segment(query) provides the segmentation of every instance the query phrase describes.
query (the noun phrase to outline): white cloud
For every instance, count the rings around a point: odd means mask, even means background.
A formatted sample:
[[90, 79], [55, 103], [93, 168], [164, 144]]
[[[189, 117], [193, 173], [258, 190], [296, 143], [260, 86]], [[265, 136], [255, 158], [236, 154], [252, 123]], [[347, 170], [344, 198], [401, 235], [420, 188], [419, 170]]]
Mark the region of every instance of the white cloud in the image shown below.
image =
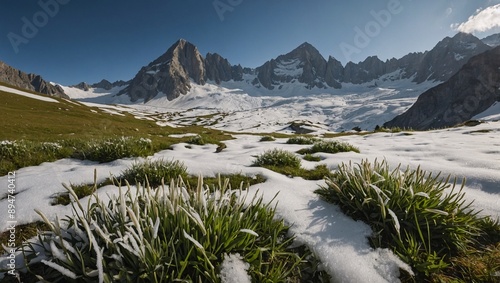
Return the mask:
[[496, 28], [500, 27], [500, 3], [483, 9], [478, 9], [475, 15], [470, 16], [468, 20], [464, 22], [459, 24], [455, 24], [451, 25], [452, 29], [456, 30], [460, 32], [470, 33], [479, 32], [484, 32]]

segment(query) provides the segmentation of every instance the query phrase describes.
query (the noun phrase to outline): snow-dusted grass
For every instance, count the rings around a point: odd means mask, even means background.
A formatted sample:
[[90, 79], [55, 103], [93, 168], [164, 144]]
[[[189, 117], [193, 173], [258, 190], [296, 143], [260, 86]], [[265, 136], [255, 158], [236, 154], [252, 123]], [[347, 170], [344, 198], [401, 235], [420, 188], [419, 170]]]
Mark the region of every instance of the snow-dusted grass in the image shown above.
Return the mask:
[[118, 181], [124, 185], [126, 181], [130, 184], [148, 184], [153, 187], [157, 187], [163, 183], [181, 176], [184, 180], [187, 179], [187, 167], [183, 163], [176, 160], [166, 160], [160, 159], [158, 160], [148, 160], [139, 163], [135, 163], [118, 177]]
[[303, 154], [311, 154], [320, 152], [324, 153], [328, 153], [335, 154], [341, 152], [351, 152], [360, 153], [359, 148], [356, 147], [346, 142], [332, 141], [327, 141], [319, 140], [321, 141], [314, 142], [314, 144], [309, 148], [298, 151], [298, 153]]
[[[450, 258], [464, 252], [477, 240], [487, 235], [488, 231], [483, 230], [484, 224], [490, 220], [477, 216], [477, 212], [471, 209], [470, 204], [464, 200], [463, 187], [459, 189], [450, 184], [450, 177], [442, 179], [439, 174], [435, 175], [426, 172], [419, 168], [415, 170], [399, 167], [391, 169], [385, 161], [372, 163], [364, 161], [360, 164], [342, 164], [332, 177], [327, 179], [327, 185], [316, 191], [324, 199], [340, 206], [345, 213], [356, 219], [360, 219], [372, 226], [374, 233], [372, 241], [375, 247], [389, 247], [414, 269], [417, 274], [417, 280], [428, 280], [450, 265]], [[462, 279], [468, 278], [468, 274], [461, 274]], [[491, 273], [500, 266], [495, 266]]]
[[101, 162], [108, 162], [122, 158], [131, 157], [146, 156], [153, 153], [152, 140], [145, 138], [140, 138], [121, 137], [117, 138], [113, 138], [95, 141], [85, 141], [78, 146], [72, 156], [84, 160], [89, 160]]
[[120, 188], [120, 192], [108, 201], [101, 200], [97, 195], [93, 196], [93, 205], [89, 206], [79, 201], [74, 191], [68, 187], [70, 194], [75, 201], [72, 214], [61, 220], [50, 221], [42, 212], [37, 211], [51, 230], [38, 235], [38, 240], [25, 245], [26, 262], [34, 273], [43, 269], [44, 280], [67, 279], [76, 279], [80, 282], [109, 282], [113, 281], [136, 282], [160, 282], [189, 281], [216, 282], [228, 280], [228, 276], [240, 276], [230, 282], [280, 282], [299, 279], [303, 268], [308, 261], [289, 249], [293, 239], [287, 235], [288, 228], [283, 221], [275, 217], [275, 210], [271, 203], [265, 203], [262, 197], [250, 196], [242, 190], [229, 190], [227, 181], [213, 193], [203, 187], [203, 179], [199, 180], [197, 188], [189, 192], [181, 178], [167, 186], [161, 186], [155, 189], [149, 186]]
[[253, 164], [255, 166], [259, 166], [263, 167], [267, 166], [286, 167], [296, 168], [300, 168], [301, 164], [300, 158], [293, 153], [285, 150], [279, 149], [273, 149], [265, 152], [259, 155], [256, 159]]
[[71, 155], [72, 151], [73, 150], [58, 143], [50, 142], [36, 142], [24, 140], [11, 141], [5, 140], [0, 142], [0, 175], [4, 175], [11, 171], [24, 167], [33, 165], [37, 165], [43, 162], [54, 161]]
[[[187, 145], [180, 140], [169, 150], [159, 152], [149, 157], [153, 160], [161, 159], [182, 161], [187, 167], [189, 174], [213, 177], [220, 173], [230, 174], [241, 173], [248, 176], [262, 175], [267, 181], [249, 187], [249, 194], [261, 194], [265, 202], [276, 200], [276, 215], [292, 225], [289, 232], [295, 236], [297, 243], [304, 243], [316, 254], [326, 272], [332, 276], [334, 282], [397, 282], [400, 267], [409, 268], [391, 252], [385, 249], [373, 249], [367, 240], [373, 232], [369, 225], [356, 221], [341, 212], [338, 206], [320, 200], [313, 192], [320, 186], [326, 186], [325, 181], [308, 181], [301, 178], [294, 178], [259, 167], [251, 167], [256, 155], [275, 148], [280, 148], [294, 153], [304, 146], [286, 144], [286, 139], [279, 138], [275, 141], [259, 142], [260, 136], [235, 135], [233, 140], [226, 141], [227, 149], [215, 154], [216, 145]], [[451, 174], [459, 178], [467, 177], [468, 181], [464, 188], [464, 197], [467, 202], [474, 200], [471, 208], [482, 209], [480, 215], [489, 215], [497, 219], [500, 215], [500, 200], [498, 196], [500, 180], [498, 173], [500, 157], [496, 138], [500, 128], [498, 123], [488, 123], [471, 128], [467, 127], [427, 132], [414, 132], [409, 136], [402, 133], [382, 133], [336, 137], [336, 140], [344, 141], [359, 147], [361, 153], [350, 152], [333, 154], [316, 153], [329, 170], [335, 170], [340, 163], [359, 163], [363, 160], [385, 159], [392, 169], [399, 164], [408, 165], [415, 170], [418, 166], [435, 173], [442, 171], [444, 175]], [[69, 206], [50, 206], [53, 195], [65, 191], [61, 183], [89, 184], [94, 180], [93, 171], [97, 171], [97, 182], [101, 182], [111, 175], [117, 176], [140, 159], [127, 159], [103, 163], [66, 159], [18, 170], [17, 219], [19, 225], [41, 220], [32, 210], [37, 209], [44, 212], [50, 220], [72, 214]], [[453, 262], [465, 261], [470, 263], [469, 269], [474, 263], [493, 264], [497, 258], [494, 253], [488, 255], [484, 249], [478, 249], [473, 258], [452, 258]], [[107, 186], [97, 191], [101, 199], [106, 200], [108, 195], [115, 196], [118, 190], [115, 186]], [[313, 169], [317, 164], [302, 159], [301, 164], [305, 170]], [[8, 225], [2, 221], [0, 231], [6, 231]], [[6, 206], [6, 200], [0, 196], [0, 206]], [[0, 178], [0, 183], [7, 183], [7, 176]], [[489, 275], [492, 279], [497, 278], [494, 273]], [[18, 255], [18, 261], [21, 262], [22, 255]], [[484, 256], [482, 263], [477, 259]], [[80, 201], [87, 202], [86, 197]]]
[[298, 136], [296, 137], [292, 137], [288, 139], [286, 143], [289, 144], [309, 145], [311, 145], [318, 141], [318, 139], [313, 137]]

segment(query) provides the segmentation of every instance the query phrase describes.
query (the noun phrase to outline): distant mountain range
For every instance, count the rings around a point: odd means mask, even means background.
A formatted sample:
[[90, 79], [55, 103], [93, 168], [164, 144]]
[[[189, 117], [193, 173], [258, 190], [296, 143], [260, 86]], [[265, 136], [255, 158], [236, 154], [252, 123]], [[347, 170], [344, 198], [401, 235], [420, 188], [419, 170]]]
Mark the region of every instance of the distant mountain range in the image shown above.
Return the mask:
[[437, 86], [430, 89], [419, 96], [415, 104], [407, 111], [388, 122], [383, 126], [390, 127], [412, 128], [418, 130], [423, 130], [453, 126], [468, 120], [486, 110], [496, 102], [500, 100], [500, 46], [485, 52], [472, 58], [455, 74], [447, 81]]
[[[245, 68], [239, 65], [232, 65], [227, 59], [216, 53], [201, 54], [195, 45], [182, 39], [174, 43], [167, 51], [152, 62], [140, 69], [133, 79], [126, 81], [119, 81], [112, 83], [106, 80], [93, 84], [82, 83], [72, 86], [88, 92], [91, 88], [109, 90], [115, 87], [120, 87], [117, 96], [128, 97], [131, 102], [154, 102], [155, 99], [164, 98], [171, 102], [188, 93], [194, 84], [202, 86], [206, 84], [223, 85], [230, 82], [238, 82], [246, 86], [245, 90], [250, 96], [261, 92], [267, 95], [280, 95], [292, 85], [297, 89], [303, 88], [303, 93], [295, 93], [290, 95], [306, 95], [312, 92], [320, 94], [333, 93], [347, 85], [371, 83], [374, 87], [379, 82], [389, 80], [410, 80], [417, 84], [425, 82], [445, 82], [454, 78], [473, 57], [491, 50], [500, 44], [500, 34], [493, 35], [481, 40], [471, 34], [459, 33], [454, 36], [444, 38], [431, 51], [411, 53], [398, 59], [394, 58], [384, 61], [373, 55], [358, 63], [348, 62], [344, 67], [340, 61], [330, 56], [326, 60], [314, 46], [306, 42], [290, 52], [268, 61], [258, 68]], [[65, 97], [64, 91], [59, 87], [43, 81], [39, 76], [25, 74], [2, 63], [0, 67], [0, 80], [21, 87], [52, 95]], [[446, 109], [450, 107], [451, 99], [433, 100], [419, 100], [411, 110], [411, 118], [398, 117], [386, 125], [420, 128], [445, 126], [449, 124], [432, 123], [426, 120], [439, 118], [422, 115], [418, 112], [421, 107]], [[487, 75], [480, 70], [483, 66], [477, 62], [475, 66], [476, 73], [467, 73], [471, 80], [480, 74]], [[463, 93], [468, 87], [461, 82], [461, 88], [454, 88], [457, 97], [468, 94]], [[447, 92], [442, 93], [440, 87], [432, 90], [435, 96], [445, 96]], [[486, 71], [496, 70], [493, 65], [497, 61], [491, 60], [490, 64], [484, 67]], [[483, 109], [489, 101], [477, 109]], [[416, 116], [427, 121], [422, 123]], [[429, 105], [439, 101], [440, 105]], [[440, 111], [430, 111], [436, 115]], [[466, 119], [466, 115], [461, 115], [460, 118]], [[454, 118], [453, 122], [462, 122]], [[452, 100], [456, 104], [461, 102]]]
[[[244, 68], [239, 65], [231, 65], [228, 60], [217, 54], [208, 53], [204, 58], [194, 45], [181, 39], [169, 48], [167, 52], [140, 70], [127, 87], [121, 91], [120, 95], [129, 95], [132, 101], [148, 101], [156, 97], [165, 95], [170, 101], [188, 92], [192, 83], [203, 85], [207, 82], [213, 82], [217, 84], [228, 81], [242, 81], [244, 75], [250, 76], [252, 85], [257, 88], [265, 88], [269, 90], [280, 89], [287, 83], [302, 83], [307, 90], [315, 88], [319, 91], [342, 88], [343, 83], [361, 84], [375, 80], [394, 72], [394, 79], [403, 79], [412, 78], [414, 82], [419, 83], [430, 80], [435, 81], [446, 81], [462, 67], [472, 57], [493, 48], [471, 34], [459, 33], [452, 38], [448, 37], [439, 42], [432, 50], [421, 53], [411, 53], [399, 59], [393, 59], [382, 61], [376, 56], [369, 57], [363, 61], [358, 63], [348, 62], [345, 67], [337, 60], [330, 56], [327, 61], [312, 45], [305, 43], [288, 53], [266, 62], [261, 66], [254, 69]], [[494, 37], [489, 37], [488, 42], [494, 42]]]

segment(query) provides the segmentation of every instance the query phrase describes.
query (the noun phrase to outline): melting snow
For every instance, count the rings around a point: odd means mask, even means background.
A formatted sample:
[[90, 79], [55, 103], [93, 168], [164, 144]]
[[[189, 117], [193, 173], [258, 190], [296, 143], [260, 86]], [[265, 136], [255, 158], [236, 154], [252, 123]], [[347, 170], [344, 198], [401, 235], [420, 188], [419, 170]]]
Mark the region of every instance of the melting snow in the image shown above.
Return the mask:
[[[235, 135], [235, 139], [226, 141], [227, 149], [215, 154], [216, 145], [196, 146], [186, 148], [186, 144], [178, 144], [167, 150], [154, 154], [150, 159], [174, 159], [184, 162], [190, 174], [209, 176], [214, 176], [219, 173], [240, 173], [252, 176], [261, 173], [268, 181], [250, 187], [250, 193], [260, 194], [269, 202], [277, 192], [277, 216], [284, 218], [287, 223], [292, 225], [290, 232], [294, 234], [298, 242], [308, 245], [321, 261], [325, 270], [333, 277], [335, 282], [398, 282], [399, 268], [408, 268], [388, 250], [371, 248], [366, 237], [371, 234], [370, 228], [365, 224], [345, 216], [337, 206], [322, 201], [314, 192], [325, 181], [308, 181], [301, 178], [290, 178], [263, 168], [251, 167], [254, 156], [273, 148], [280, 148], [294, 152], [304, 147], [300, 145], [287, 145], [285, 139], [262, 143], [259, 136]], [[456, 128], [426, 132], [396, 133], [379, 133], [361, 136], [346, 136], [337, 139], [349, 142], [360, 148], [361, 153], [317, 154], [330, 169], [335, 170], [340, 162], [359, 162], [363, 159], [386, 159], [393, 169], [400, 163], [415, 168], [420, 165], [426, 170], [436, 173], [442, 171], [444, 175], [450, 174], [460, 179], [467, 176], [466, 199], [474, 202], [474, 207], [482, 210], [482, 214], [500, 218], [500, 144], [497, 138], [500, 131], [500, 122], [488, 122], [475, 127]], [[70, 206], [50, 206], [53, 195], [66, 191], [60, 183], [93, 183], [93, 169], [97, 169], [98, 183], [111, 175], [117, 176], [133, 163], [144, 159], [127, 158], [108, 163], [99, 164], [94, 162], [66, 159], [17, 170], [17, 217], [18, 225], [40, 220], [34, 209], [42, 211], [51, 219], [70, 214]], [[99, 190], [100, 198], [105, 199], [118, 192], [116, 186], [107, 186]], [[302, 167], [312, 169], [317, 163], [302, 160]], [[0, 195], [0, 207], [7, 207], [7, 200]], [[7, 230], [7, 223], [3, 220], [0, 224], [0, 231]], [[7, 175], [0, 178], [0, 184], [7, 184]], [[81, 200], [86, 202], [88, 197]]]
[[8, 92], [11, 93], [16, 94], [30, 98], [43, 101], [46, 102], [59, 103], [58, 101], [52, 98], [46, 96], [38, 95], [19, 90], [4, 86], [0, 86], [0, 91]]

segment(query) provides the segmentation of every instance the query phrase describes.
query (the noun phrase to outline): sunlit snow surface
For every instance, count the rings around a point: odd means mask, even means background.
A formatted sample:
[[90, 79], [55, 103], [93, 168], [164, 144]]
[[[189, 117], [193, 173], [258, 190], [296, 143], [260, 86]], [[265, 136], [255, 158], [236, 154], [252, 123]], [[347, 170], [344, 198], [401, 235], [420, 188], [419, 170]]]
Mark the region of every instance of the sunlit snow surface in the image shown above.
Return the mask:
[[[293, 122], [302, 122], [312, 126], [317, 132], [336, 131], [347, 131], [357, 127], [367, 130], [373, 130], [376, 125], [381, 125], [407, 110], [416, 100], [419, 95], [431, 87], [437, 85], [437, 82], [414, 83], [409, 79], [398, 79], [399, 73], [395, 72], [383, 77], [379, 80], [359, 85], [343, 84], [343, 89], [321, 88], [306, 89], [304, 83], [284, 83], [272, 90], [252, 85], [253, 76], [245, 75], [243, 81], [230, 81], [217, 85], [210, 82], [202, 86], [192, 83], [190, 92], [170, 102], [162, 92], [148, 102], [131, 103], [125, 95], [116, 96], [117, 91], [104, 92], [96, 89], [86, 92], [71, 87], [62, 87], [69, 96], [83, 102], [121, 104], [136, 109], [137, 113], [157, 113], [158, 125], [186, 125], [196, 123], [196, 117], [201, 115], [216, 114], [211, 121], [206, 121], [206, 125], [212, 128], [230, 131], [259, 133], [283, 131]], [[179, 113], [175, 118], [170, 115], [162, 117], [161, 113]]]
[[[156, 153], [148, 159], [173, 159], [183, 161], [192, 175], [214, 176], [219, 173], [240, 173], [250, 175], [262, 174], [268, 180], [264, 183], [252, 186], [249, 192], [263, 195], [264, 199], [270, 201], [277, 194], [277, 214], [292, 226], [290, 232], [294, 234], [298, 242], [308, 245], [319, 257], [325, 270], [332, 276], [335, 282], [396, 282], [402, 264], [389, 250], [372, 250], [366, 238], [372, 232], [367, 225], [345, 216], [338, 207], [320, 200], [314, 192], [324, 181], [307, 181], [300, 178], [290, 178], [262, 168], [250, 166], [257, 155], [269, 149], [280, 148], [294, 152], [306, 146], [286, 144], [286, 139], [278, 139], [273, 142], [259, 142], [260, 136], [234, 134], [235, 139], [226, 141], [227, 148], [217, 154], [215, 145], [202, 146], [181, 144], [174, 145], [173, 149]], [[104, 106], [111, 115], [130, 112], [140, 119], [150, 118], [156, 114], [156, 123], [178, 127], [196, 122], [196, 116], [213, 114], [205, 122], [215, 128], [234, 131], [257, 132], [282, 131], [291, 121], [308, 120], [315, 125], [318, 133], [357, 126], [371, 128], [402, 112], [416, 100], [416, 96], [429, 86], [416, 85], [408, 81], [397, 81], [398, 87], [390, 87], [391, 82], [380, 82], [376, 85], [347, 86], [335, 93], [298, 96], [272, 96], [265, 92], [250, 96], [242, 89], [226, 88], [209, 84], [193, 87], [191, 93], [172, 102], [159, 97], [145, 104]], [[386, 159], [393, 169], [399, 164], [415, 168], [419, 165], [425, 170], [468, 180], [465, 189], [467, 201], [474, 201], [474, 208], [482, 210], [482, 214], [500, 218], [500, 122], [494, 122], [495, 113], [494, 107], [484, 114], [492, 119], [476, 127], [463, 127], [425, 132], [391, 133], [346, 136], [336, 139], [348, 142], [358, 147], [362, 153], [317, 154], [322, 158], [321, 162], [334, 171], [341, 162], [359, 162], [364, 159], [372, 161]], [[40, 210], [53, 219], [57, 216], [61, 218], [72, 212], [68, 206], [50, 206], [54, 195], [65, 191], [61, 183], [92, 183], [94, 168], [97, 172], [98, 182], [112, 175], [117, 176], [132, 164], [143, 159], [130, 158], [102, 164], [92, 162], [66, 159], [17, 170], [17, 225], [40, 220], [34, 209]], [[125, 99], [111, 94], [87, 97], [82, 92], [81, 101], [124, 103]], [[100, 199], [106, 199], [106, 194], [113, 194], [118, 191], [113, 185], [99, 189]], [[302, 167], [312, 168], [318, 164], [302, 160]], [[7, 207], [7, 200], [0, 194], [0, 207]], [[7, 223], [0, 220], [0, 231], [7, 230]], [[0, 178], [0, 184], [8, 184], [6, 175]]]
[[58, 101], [54, 99], [47, 96], [37, 95], [27, 92], [4, 86], [0, 86], [0, 91], [8, 92], [11, 93], [38, 100], [46, 102], [60, 103]]
[[[269, 149], [278, 148], [294, 151], [304, 147], [299, 145], [286, 145], [286, 139], [279, 139], [273, 142], [259, 142], [260, 136], [235, 135], [236, 139], [225, 142], [228, 147], [221, 152], [215, 153], [216, 145], [201, 146], [178, 144], [171, 150], [162, 151], [148, 158], [153, 159], [175, 159], [186, 163], [189, 173], [212, 177], [219, 173], [241, 173], [249, 175], [263, 174], [267, 179], [265, 183], [252, 186], [250, 192], [262, 194], [269, 202], [277, 192], [277, 214], [293, 225], [290, 231], [296, 235], [298, 242], [307, 244], [320, 258], [326, 270], [339, 282], [397, 282], [399, 260], [386, 250], [372, 250], [366, 238], [371, 232], [368, 226], [347, 217], [335, 206], [320, 200], [313, 192], [324, 181], [307, 181], [300, 178], [290, 178], [262, 168], [250, 167], [255, 156]], [[500, 122], [490, 122], [474, 127], [467, 127], [436, 131], [392, 134], [380, 133], [361, 136], [346, 136], [339, 139], [360, 147], [361, 153], [320, 154], [323, 163], [334, 171], [341, 162], [358, 162], [362, 160], [386, 159], [393, 168], [400, 163], [416, 168], [419, 164], [425, 169], [436, 173], [442, 171], [444, 175], [451, 174], [457, 178], [468, 177], [468, 182], [465, 190], [467, 200], [474, 201], [474, 207], [483, 210], [483, 214], [500, 217], [500, 144], [498, 137], [500, 133]], [[103, 164], [77, 160], [66, 159], [33, 167], [17, 170], [17, 215], [18, 225], [40, 219], [33, 209], [39, 209], [52, 218], [65, 216], [71, 212], [68, 206], [51, 206], [52, 196], [65, 190], [60, 183], [93, 183], [93, 169], [97, 169], [98, 181], [112, 175], [117, 176], [137, 159], [125, 159]], [[108, 186], [99, 190], [101, 196], [118, 192], [116, 187]], [[302, 161], [302, 167], [313, 168], [317, 163]], [[0, 183], [7, 184], [7, 176], [0, 177]], [[7, 200], [0, 200], [0, 207], [7, 207]], [[5, 231], [7, 223], [1, 222], [0, 230]]]

